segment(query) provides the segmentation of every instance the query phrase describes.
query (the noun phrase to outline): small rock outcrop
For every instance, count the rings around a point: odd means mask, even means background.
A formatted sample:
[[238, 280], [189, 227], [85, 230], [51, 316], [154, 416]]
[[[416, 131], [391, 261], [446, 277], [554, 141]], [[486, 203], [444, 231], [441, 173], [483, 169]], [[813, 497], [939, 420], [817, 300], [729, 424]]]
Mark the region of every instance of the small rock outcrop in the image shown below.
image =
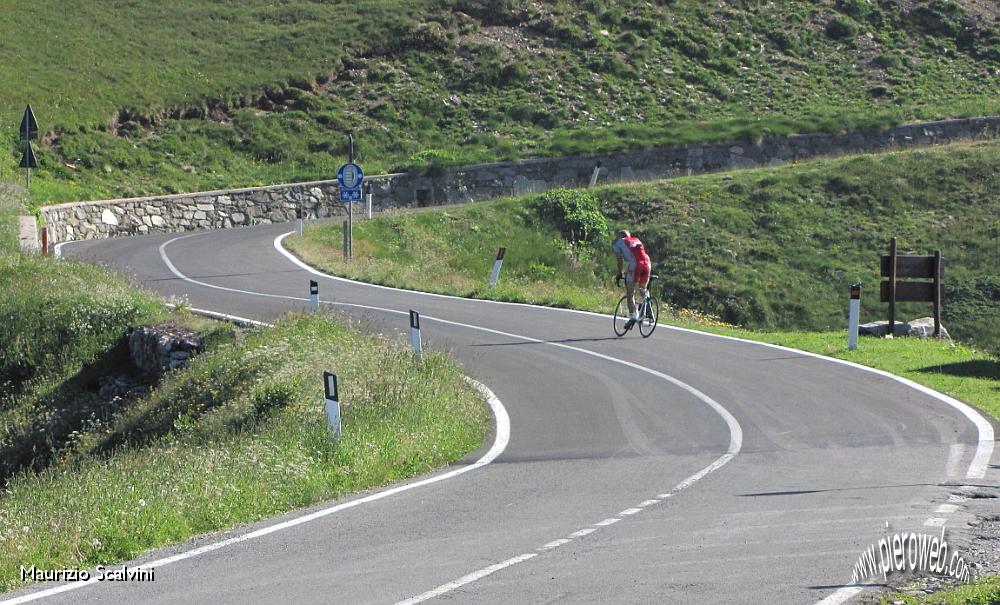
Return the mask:
[[130, 334], [128, 342], [131, 359], [136, 368], [148, 379], [157, 380], [165, 373], [180, 368], [187, 367], [190, 358], [203, 351], [203, 339], [195, 333], [169, 322], [153, 327], [139, 327]]

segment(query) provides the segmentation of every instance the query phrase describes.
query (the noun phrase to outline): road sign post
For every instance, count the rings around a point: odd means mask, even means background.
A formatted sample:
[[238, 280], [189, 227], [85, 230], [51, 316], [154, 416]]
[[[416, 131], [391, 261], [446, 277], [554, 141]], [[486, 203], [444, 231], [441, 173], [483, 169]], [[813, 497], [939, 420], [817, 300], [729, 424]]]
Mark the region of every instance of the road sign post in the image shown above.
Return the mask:
[[345, 255], [346, 259], [352, 259], [353, 255], [353, 202], [362, 200], [361, 186], [363, 182], [364, 175], [361, 167], [353, 162], [353, 137], [349, 134], [349, 162], [338, 168], [337, 179], [340, 186], [340, 201], [347, 203], [348, 218], [346, 232]]
[[345, 219], [342, 224], [343, 253], [344, 258], [346, 259], [348, 255], [348, 237], [349, 239], [348, 230], [348, 223]]
[[315, 280], [310, 280], [310, 311], [314, 313], [318, 310], [318, 284]]
[[30, 189], [30, 176], [32, 168], [37, 168], [37, 162], [31, 146], [31, 141], [38, 139], [38, 124], [30, 104], [28, 104], [25, 109], [19, 129], [19, 134], [21, 141], [25, 144], [24, 154], [19, 167], [26, 169], [26, 188]]

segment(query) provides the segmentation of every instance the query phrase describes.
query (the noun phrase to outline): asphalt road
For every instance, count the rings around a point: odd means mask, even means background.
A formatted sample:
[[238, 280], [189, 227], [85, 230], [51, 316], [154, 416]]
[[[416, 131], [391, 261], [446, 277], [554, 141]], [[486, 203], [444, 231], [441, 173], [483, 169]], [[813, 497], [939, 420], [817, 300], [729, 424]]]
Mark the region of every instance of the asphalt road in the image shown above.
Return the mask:
[[451, 298], [374, 287], [310, 274], [280, 253], [273, 242], [290, 227], [275, 225], [256, 228], [75, 243], [63, 248], [64, 255], [100, 262], [129, 273], [147, 287], [168, 296], [186, 296], [191, 306], [270, 322], [286, 311], [306, 309], [309, 279], [320, 282], [320, 299], [365, 320], [367, 327], [380, 332], [408, 330], [407, 310], [421, 311], [424, 345], [449, 351], [502, 401], [510, 418], [510, 444], [487, 466], [192, 556], [190, 550], [307, 514], [301, 510], [279, 519], [147, 554], [133, 565], [179, 554], [178, 561], [156, 566], [154, 582], [97, 583], [50, 595], [45, 584], [7, 596], [43, 596], [46, 603], [395, 603], [415, 598], [458, 603], [792, 603], [841, 602], [858, 590], [844, 589], [858, 555], [888, 531], [941, 531], [924, 525], [931, 516], [946, 519], [949, 539], [960, 544], [968, 511], [936, 512], [965, 483], [996, 482], [981, 428], [956, 408], [887, 377], [791, 351], [662, 327], [649, 339], [613, 337], [610, 318], [589, 314]]

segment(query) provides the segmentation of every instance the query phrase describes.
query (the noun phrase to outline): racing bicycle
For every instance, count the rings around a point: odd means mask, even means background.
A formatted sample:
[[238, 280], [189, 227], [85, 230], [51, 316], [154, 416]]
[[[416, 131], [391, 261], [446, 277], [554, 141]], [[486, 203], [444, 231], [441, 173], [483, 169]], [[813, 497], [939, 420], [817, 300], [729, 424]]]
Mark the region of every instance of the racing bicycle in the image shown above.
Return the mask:
[[640, 317], [632, 327], [626, 327], [629, 317], [627, 297], [623, 295], [617, 305], [614, 316], [614, 331], [617, 336], [622, 337], [633, 327], [638, 326], [640, 334], [645, 338], [650, 336], [657, 326], [659, 311], [659, 300], [650, 293], [650, 285], [657, 275], [651, 274], [641, 301], [637, 301], [637, 310]]

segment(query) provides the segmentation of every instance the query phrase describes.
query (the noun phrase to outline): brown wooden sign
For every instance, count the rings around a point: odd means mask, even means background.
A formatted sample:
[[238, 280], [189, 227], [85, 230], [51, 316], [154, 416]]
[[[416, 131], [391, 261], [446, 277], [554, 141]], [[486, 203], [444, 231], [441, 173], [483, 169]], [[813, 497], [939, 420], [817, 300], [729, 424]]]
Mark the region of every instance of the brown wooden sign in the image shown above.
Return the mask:
[[[895, 299], [896, 302], [934, 302], [934, 293], [935, 295], [934, 283], [930, 282], [897, 282], [896, 286]], [[881, 282], [881, 303], [890, 302], [890, 286], [889, 282]]]
[[[935, 275], [935, 256], [896, 256], [896, 278], [914, 278], [933, 279]], [[881, 277], [891, 277], [891, 257], [886, 255], [881, 257]]]
[[[937, 250], [933, 256], [900, 256], [896, 254], [896, 238], [891, 238], [889, 256], [881, 256], [881, 276], [889, 279], [880, 283], [880, 301], [889, 303], [889, 334], [894, 334], [895, 306], [896, 302], [931, 302], [934, 306], [935, 337], [940, 337], [940, 317], [942, 305], [942, 286], [943, 266], [941, 253]], [[911, 282], [897, 282], [898, 278], [929, 279], [933, 281]]]

